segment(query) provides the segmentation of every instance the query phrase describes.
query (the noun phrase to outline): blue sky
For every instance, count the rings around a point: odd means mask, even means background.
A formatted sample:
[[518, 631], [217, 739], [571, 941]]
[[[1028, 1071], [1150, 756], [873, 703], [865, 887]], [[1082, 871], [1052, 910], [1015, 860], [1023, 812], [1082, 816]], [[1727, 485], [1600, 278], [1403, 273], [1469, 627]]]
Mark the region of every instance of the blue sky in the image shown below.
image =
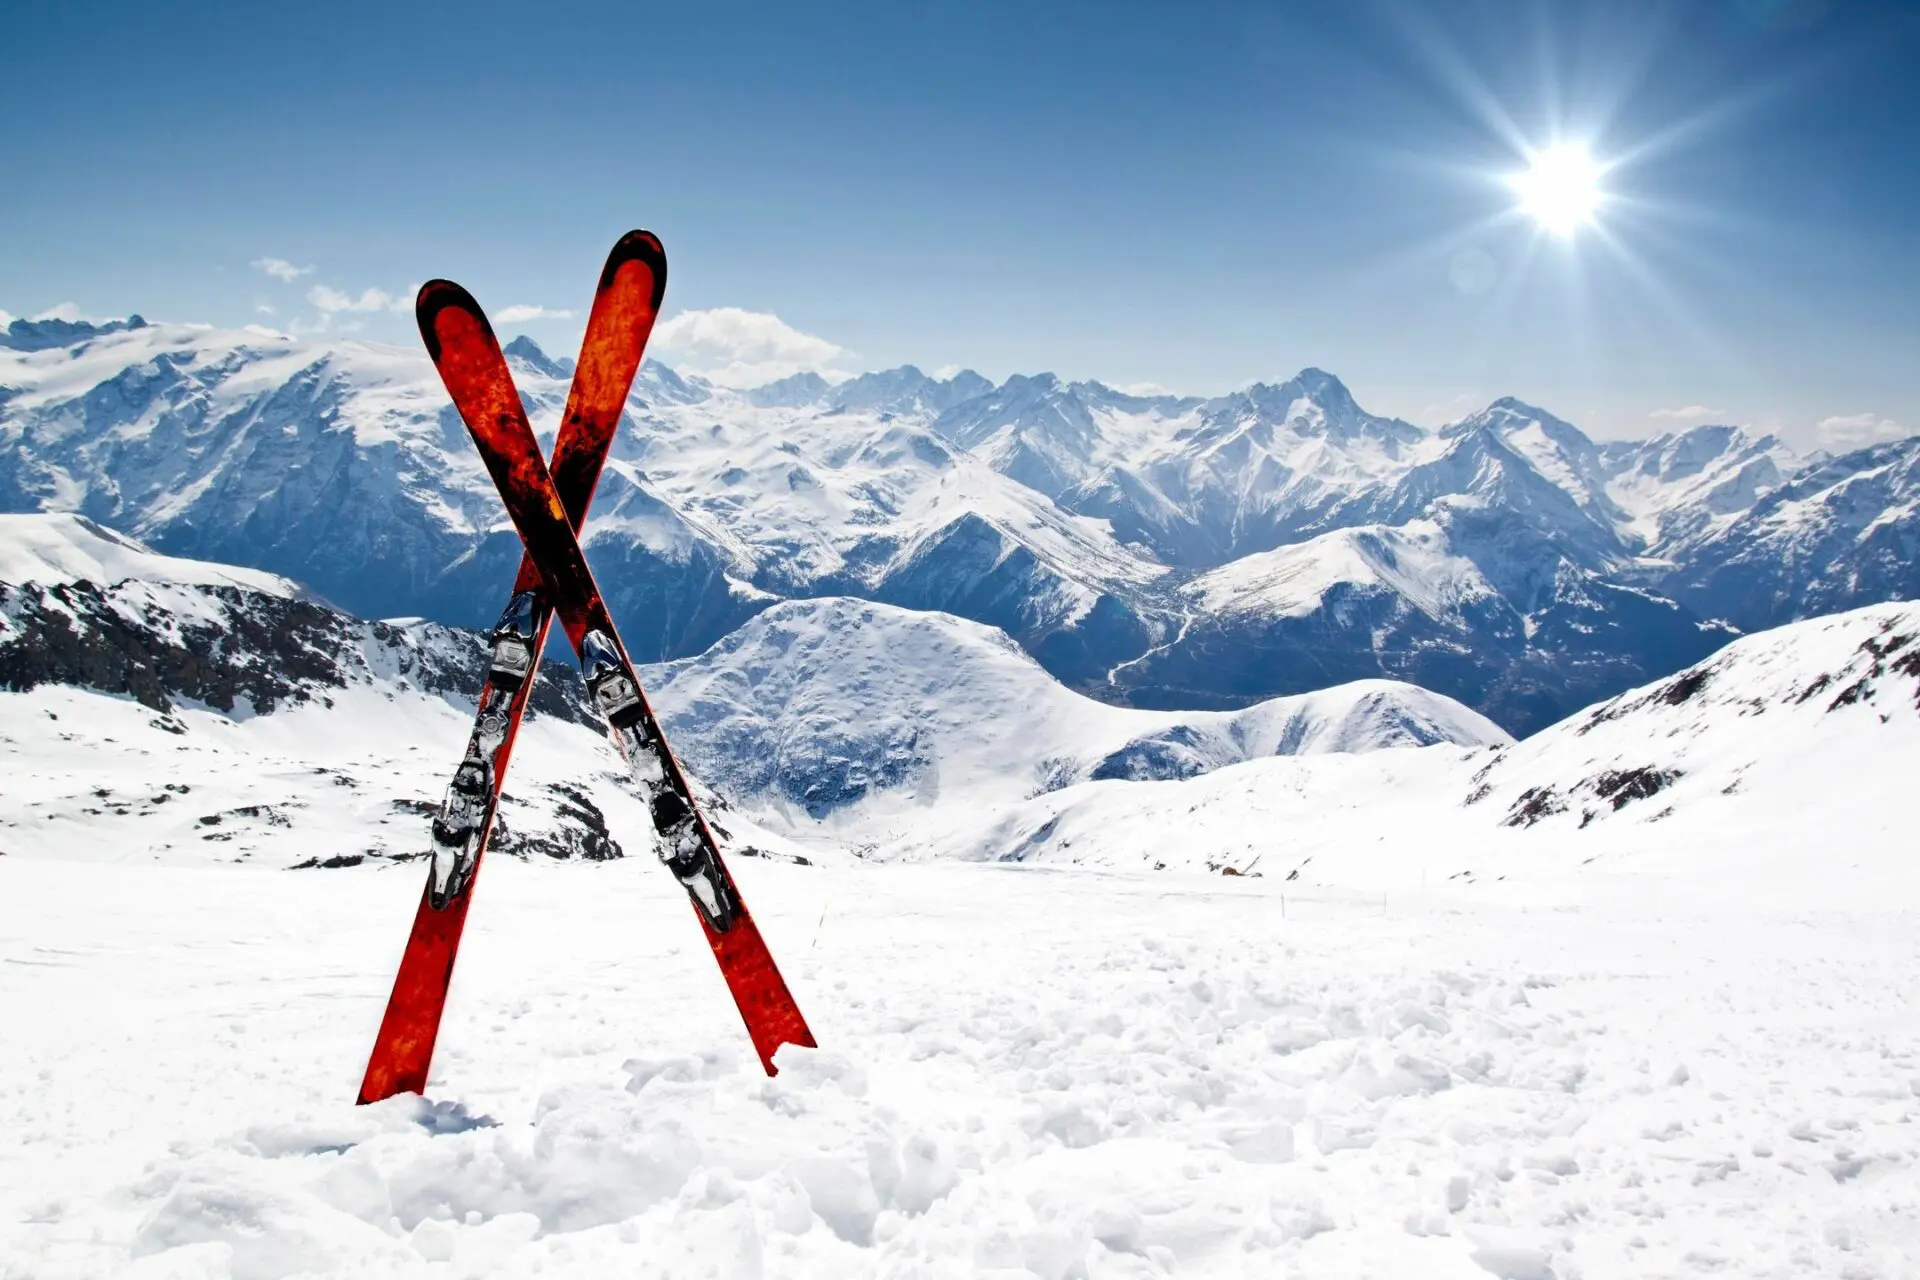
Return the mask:
[[[1675, 3], [1194, 4], [502, 5], [110, 5], [73, 1], [0, 5], [1, 309], [27, 316], [70, 302], [82, 313], [344, 330], [411, 343], [410, 316], [381, 304], [429, 275], [458, 278], [492, 307], [580, 311], [604, 248], [635, 224], [660, 232], [672, 261], [673, 359], [702, 367], [969, 365], [993, 376], [1032, 370], [1209, 393], [1316, 364], [1342, 375], [1367, 406], [1432, 424], [1512, 392], [1605, 435], [1640, 435], [1711, 417], [1842, 443], [1920, 428], [1920, 76], [1920, 5], [1890, 0], [1681, 0]], [[1585, 140], [1611, 170], [1600, 225], [1560, 241], [1516, 216], [1504, 178], [1554, 138]], [[579, 320], [557, 315], [502, 324], [564, 351]]]

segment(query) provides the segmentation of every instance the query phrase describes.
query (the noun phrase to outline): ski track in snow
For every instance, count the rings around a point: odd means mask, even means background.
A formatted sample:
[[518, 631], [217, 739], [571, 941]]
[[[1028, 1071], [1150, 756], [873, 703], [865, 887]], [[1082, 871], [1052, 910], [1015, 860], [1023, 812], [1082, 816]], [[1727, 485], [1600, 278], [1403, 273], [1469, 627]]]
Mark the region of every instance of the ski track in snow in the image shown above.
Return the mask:
[[1911, 914], [1867, 909], [1827, 914], [1519, 906], [1411, 895], [1396, 900], [1286, 884], [988, 866], [740, 865], [742, 883], [824, 1046], [784, 1053], [779, 1079], [762, 1078], [678, 887], [646, 861], [549, 867], [494, 861], [483, 871], [430, 1096], [350, 1106], [417, 892], [418, 866], [317, 874], [200, 866], [82, 863], [0, 858], [0, 966], [15, 1036], [0, 1059], [0, 1275], [14, 1278], [365, 1276], [1384, 1276], [1546, 1278], [1685, 1275], [1894, 1277], [1920, 1263], [1920, 1031], [1909, 1011], [1920, 960]]

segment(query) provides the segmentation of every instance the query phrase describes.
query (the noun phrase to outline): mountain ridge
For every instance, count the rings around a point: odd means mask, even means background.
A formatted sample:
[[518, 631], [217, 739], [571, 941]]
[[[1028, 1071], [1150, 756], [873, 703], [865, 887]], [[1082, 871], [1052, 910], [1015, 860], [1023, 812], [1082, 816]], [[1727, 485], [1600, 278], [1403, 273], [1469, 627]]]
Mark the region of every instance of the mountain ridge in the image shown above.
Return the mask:
[[[1593, 442], [1571, 424], [1509, 396], [1435, 432], [1366, 412], [1337, 377], [1318, 369], [1220, 397], [1140, 396], [1048, 375], [931, 377], [911, 365], [832, 383], [803, 375], [741, 393], [645, 362], [584, 541], [637, 657], [657, 661], [696, 654], [778, 600], [848, 594], [909, 608], [947, 610], [1005, 630], [1068, 686], [1119, 705], [1233, 708], [1342, 677], [1419, 679], [1525, 734], [1574, 708], [1699, 659], [1739, 627], [1920, 592], [1913, 565], [1915, 476], [1902, 443], [1811, 462], [1735, 428], [1704, 428], [1643, 442]], [[129, 321], [101, 325], [16, 321], [0, 357], [0, 511], [74, 511], [184, 556], [250, 565], [303, 582], [361, 615], [413, 614], [479, 626], [520, 550], [424, 356], [381, 344]], [[1284, 551], [1328, 584], [1308, 614], [1208, 611], [1209, 581], [1248, 577], [1263, 557]], [[537, 428], [550, 440], [565, 393], [565, 364], [518, 337], [511, 357]], [[1376, 552], [1470, 566], [1473, 585], [1433, 615], [1434, 588], [1356, 553], [1349, 531], [1368, 529]]]

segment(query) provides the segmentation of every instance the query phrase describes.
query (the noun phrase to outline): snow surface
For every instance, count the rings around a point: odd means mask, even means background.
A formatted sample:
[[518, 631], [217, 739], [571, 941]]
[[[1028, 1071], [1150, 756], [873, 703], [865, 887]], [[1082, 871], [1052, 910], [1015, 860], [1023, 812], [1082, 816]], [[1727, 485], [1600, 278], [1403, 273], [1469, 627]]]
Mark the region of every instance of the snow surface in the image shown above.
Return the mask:
[[128, 580], [200, 586], [228, 586], [274, 595], [296, 597], [306, 594], [292, 582], [273, 574], [210, 562], [159, 555], [139, 541], [75, 514], [0, 514], [0, 582], [53, 584], [86, 581], [104, 586]]
[[417, 894], [417, 868], [323, 874], [0, 859], [0, 947], [19, 1036], [0, 1060], [10, 1139], [0, 1153], [0, 1266], [9, 1277], [554, 1276], [724, 1277], [1219, 1276], [1900, 1276], [1919, 1261], [1920, 1037], [1907, 1003], [1920, 969], [1910, 905], [1868, 899], [1835, 914], [1687, 902], [1541, 908], [1433, 894], [1389, 899], [1264, 881], [1057, 873], [1035, 867], [742, 866], [741, 882], [824, 1047], [783, 1051], [778, 1079], [761, 1077], [677, 887], [647, 864], [492, 866], [482, 879], [429, 1096], [349, 1105]]

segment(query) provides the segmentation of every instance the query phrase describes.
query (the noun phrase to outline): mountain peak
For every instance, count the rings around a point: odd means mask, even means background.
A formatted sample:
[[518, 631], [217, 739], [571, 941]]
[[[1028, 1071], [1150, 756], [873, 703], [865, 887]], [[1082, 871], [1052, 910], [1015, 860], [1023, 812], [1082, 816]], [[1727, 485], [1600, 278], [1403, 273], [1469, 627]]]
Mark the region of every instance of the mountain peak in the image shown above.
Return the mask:
[[833, 387], [816, 371], [801, 372], [743, 391], [742, 395], [749, 403], [762, 407], [798, 407], [817, 402], [825, 398]]
[[531, 338], [523, 334], [515, 338], [502, 349], [505, 356], [519, 360], [536, 371], [549, 377], [558, 378], [568, 377], [572, 372], [575, 362], [570, 359], [552, 359]]
[[1507, 415], [1537, 420], [1556, 420], [1553, 415], [1538, 407], [1509, 394], [1496, 399], [1478, 416]]

